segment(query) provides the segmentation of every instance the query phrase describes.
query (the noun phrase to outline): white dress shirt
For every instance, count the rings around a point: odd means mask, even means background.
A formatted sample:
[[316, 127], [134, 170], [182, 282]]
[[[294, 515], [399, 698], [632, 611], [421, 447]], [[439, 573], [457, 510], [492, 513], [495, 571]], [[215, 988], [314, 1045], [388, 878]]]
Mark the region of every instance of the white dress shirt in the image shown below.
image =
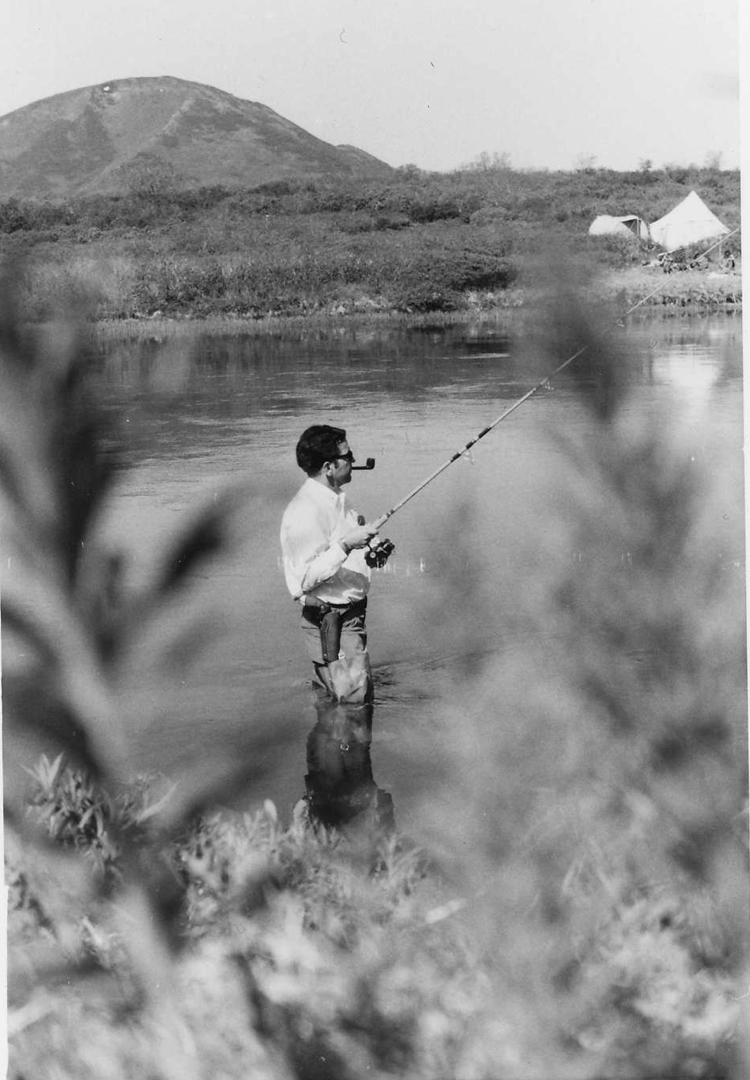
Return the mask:
[[328, 603], [347, 604], [362, 600], [367, 594], [372, 573], [364, 560], [364, 549], [354, 549], [347, 555], [339, 540], [352, 527], [358, 524], [357, 514], [350, 508], [345, 493], [338, 493], [316, 480], [308, 478], [287, 507], [282, 518], [280, 537], [284, 574], [289, 591], [295, 599], [303, 600], [305, 594], [309, 593]]

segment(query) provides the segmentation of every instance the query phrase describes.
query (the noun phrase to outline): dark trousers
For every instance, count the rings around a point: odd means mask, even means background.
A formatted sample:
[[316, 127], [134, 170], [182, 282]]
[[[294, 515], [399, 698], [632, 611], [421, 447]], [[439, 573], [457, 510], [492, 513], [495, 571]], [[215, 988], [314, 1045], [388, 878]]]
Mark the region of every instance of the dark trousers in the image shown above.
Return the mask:
[[321, 624], [327, 608], [304, 604], [301, 625], [307, 653], [314, 666], [316, 680], [336, 701], [363, 702], [372, 700], [372, 680], [367, 642], [366, 617], [366, 599], [345, 609], [341, 623], [341, 633], [338, 657], [325, 661], [321, 639]]

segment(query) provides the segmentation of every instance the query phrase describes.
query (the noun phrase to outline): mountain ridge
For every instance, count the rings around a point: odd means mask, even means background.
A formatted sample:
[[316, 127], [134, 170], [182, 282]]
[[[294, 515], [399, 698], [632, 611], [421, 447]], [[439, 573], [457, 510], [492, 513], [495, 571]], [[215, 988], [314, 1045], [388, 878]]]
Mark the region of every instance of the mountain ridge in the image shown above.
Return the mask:
[[0, 117], [0, 197], [55, 198], [130, 191], [139, 168], [159, 172], [162, 183], [179, 189], [205, 186], [252, 187], [272, 181], [348, 177], [386, 178], [392, 175], [393, 167], [358, 148], [328, 144], [261, 103], [245, 100], [217, 88], [167, 75], [112, 80], [47, 97]]

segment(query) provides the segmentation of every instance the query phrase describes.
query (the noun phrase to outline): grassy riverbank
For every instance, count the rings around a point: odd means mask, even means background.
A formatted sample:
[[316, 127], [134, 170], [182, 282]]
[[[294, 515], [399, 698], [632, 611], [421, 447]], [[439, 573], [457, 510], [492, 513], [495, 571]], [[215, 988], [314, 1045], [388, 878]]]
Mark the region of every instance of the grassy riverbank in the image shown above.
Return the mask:
[[[588, 237], [588, 226], [596, 215], [634, 213], [653, 222], [695, 188], [732, 230], [739, 224], [739, 173], [675, 167], [626, 173], [592, 169], [574, 173], [519, 172], [492, 163], [442, 175], [405, 168], [390, 183], [268, 185], [251, 191], [133, 192], [130, 196], [89, 198], [60, 205], [0, 204], [0, 254], [32, 253], [23, 304], [30, 318], [41, 320], [72, 287], [95, 292], [97, 318], [224, 317], [258, 320], [274, 317], [461, 314], [524, 305], [536, 289], [541, 269], [562, 252], [593, 282], [604, 278], [607, 290], [635, 289], [635, 271], [642, 270], [647, 290], [656, 285], [644, 264], [655, 258], [655, 249], [633, 237]], [[720, 306], [741, 301], [738, 273], [719, 279], [721, 248], [698, 278], [688, 281], [684, 272], [671, 274], [654, 303]], [[737, 233], [724, 245], [739, 259], [739, 238]], [[624, 284], [609, 281], [614, 272], [624, 273]]]
[[[329, 329], [342, 325], [362, 327], [409, 328], [450, 326], [485, 319], [512, 329], [518, 315], [527, 310], [537, 310], [544, 298], [540, 290], [511, 287], [499, 294], [491, 293], [468, 297], [461, 309], [417, 313], [383, 310], [318, 311], [303, 315], [269, 314], [259, 319], [230, 314], [193, 317], [183, 314], [170, 317], [159, 311], [147, 318], [105, 318], [96, 320], [95, 339], [102, 343], [138, 341], [164, 342], [211, 334], [226, 336], [262, 336], [286, 330], [313, 328]], [[741, 269], [712, 278], [700, 270], [667, 276], [646, 268], [606, 272], [589, 286], [589, 297], [607, 304], [619, 317], [635, 307], [641, 314], [656, 313], [667, 315], [704, 314], [742, 310]]]
[[[510, 286], [501, 290], [471, 290], [455, 297], [447, 309], [416, 310], [390, 306], [386, 300], [360, 295], [328, 304], [301, 306], [296, 301], [287, 308], [258, 313], [204, 310], [210, 303], [157, 308], [147, 315], [140, 312], [114, 314], [117, 306], [102, 283], [102, 267], [87, 262], [84, 266], [68, 265], [63, 272], [49, 266], [33, 268], [26, 299], [30, 318], [40, 321], [59, 308], [59, 298], [72, 286], [78, 292], [97, 277], [99, 302], [88, 304], [97, 326], [97, 337], [103, 340], [163, 340], [208, 333], [246, 336], [273, 333], [284, 327], [355, 325], [419, 327], [448, 326], [484, 318], [511, 320], [515, 312], [536, 308], [546, 293], [538, 284]], [[586, 272], [588, 298], [608, 304], [620, 316], [633, 309], [668, 314], [683, 312], [704, 313], [739, 310], [742, 306], [742, 271], [740, 259], [733, 271], [690, 270], [668, 275], [653, 267], [634, 267]]]

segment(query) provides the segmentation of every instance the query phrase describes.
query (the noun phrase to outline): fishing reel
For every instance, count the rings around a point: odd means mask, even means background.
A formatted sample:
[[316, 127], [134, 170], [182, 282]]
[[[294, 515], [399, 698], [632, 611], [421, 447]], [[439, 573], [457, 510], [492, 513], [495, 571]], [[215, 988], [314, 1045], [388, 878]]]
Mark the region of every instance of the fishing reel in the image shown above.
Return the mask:
[[[395, 544], [390, 540], [386, 538], [373, 545], [372, 540], [367, 543], [364, 550], [365, 561], [368, 567], [373, 568], [382, 568], [391, 554], [395, 549]], [[365, 525], [365, 519], [363, 515], [358, 515], [357, 520], [360, 526]], [[374, 466], [374, 459], [368, 459], [368, 469]], [[373, 462], [373, 466], [370, 466], [369, 462]]]
[[371, 568], [382, 568], [391, 554], [395, 549], [395, 544], [388, 539], [384, 539], [374, 546], [369, 543], [365, 549], [365, 562]]

